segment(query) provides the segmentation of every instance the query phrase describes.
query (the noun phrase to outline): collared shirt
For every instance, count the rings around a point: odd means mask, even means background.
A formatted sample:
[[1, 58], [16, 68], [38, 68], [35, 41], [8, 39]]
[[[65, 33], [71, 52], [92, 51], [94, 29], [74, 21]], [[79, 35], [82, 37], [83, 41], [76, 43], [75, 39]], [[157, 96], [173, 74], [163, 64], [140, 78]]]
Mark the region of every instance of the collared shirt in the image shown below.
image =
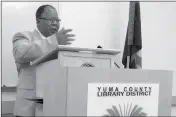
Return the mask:
[[38, 29], [37, 27], [36, 29], [43, 40], [44, 39], [48, 40], [49, 43], [51, 43], [51, 41], [41, 33]]
[[44, 39], [48, 39], [42, 34], [41, 33], [38, 29], [37, 27], [36, 29], [43, 40]]

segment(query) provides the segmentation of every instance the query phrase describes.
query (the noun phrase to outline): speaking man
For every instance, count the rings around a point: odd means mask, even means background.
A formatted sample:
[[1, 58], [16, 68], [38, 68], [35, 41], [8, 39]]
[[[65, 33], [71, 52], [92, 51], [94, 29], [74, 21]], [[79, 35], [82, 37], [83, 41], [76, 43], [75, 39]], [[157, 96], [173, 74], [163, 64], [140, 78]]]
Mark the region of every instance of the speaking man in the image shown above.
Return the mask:
[[71, 29], [64, 29], [64, 28], [59, 31], [58, 32], [60, 25], [60, 20], [57, 13], [56, 9], [53, 6], [49, 5], [41, 5], [36, 12], [36, 20], [37, 28], [32, 32], [29, 31], [16, 33], [13, 38], [13, 56], [14, 54], [15, 61], [17, 68], [18, 74], [19, 80], [18, 78], [17, 93], [14, 111], [14, 116], [35, 116], [35, 102], [30, 101], [29, 99], [35, 98], [36, 90], [35, 69], [30, 68], [30, 62], [31, 62], [42, 56], [47, 53], [52, 51], [57, 48], [58, 45], [69, 45], [74, 39], [75, 35], [68, 33], [72, 31]]

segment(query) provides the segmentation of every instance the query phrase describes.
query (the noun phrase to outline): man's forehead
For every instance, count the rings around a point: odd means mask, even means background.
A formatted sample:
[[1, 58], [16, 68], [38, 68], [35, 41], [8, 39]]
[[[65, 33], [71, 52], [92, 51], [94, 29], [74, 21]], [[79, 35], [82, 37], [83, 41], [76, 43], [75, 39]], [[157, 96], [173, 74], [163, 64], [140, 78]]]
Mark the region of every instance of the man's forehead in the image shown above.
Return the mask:
[[57, 13], [56, 9], [55, 9], [51, 7], [47, 7], [44, 9], [44, 13], [43, 11], [42, 16], [49, 17], [58, 17], [58, 13]]

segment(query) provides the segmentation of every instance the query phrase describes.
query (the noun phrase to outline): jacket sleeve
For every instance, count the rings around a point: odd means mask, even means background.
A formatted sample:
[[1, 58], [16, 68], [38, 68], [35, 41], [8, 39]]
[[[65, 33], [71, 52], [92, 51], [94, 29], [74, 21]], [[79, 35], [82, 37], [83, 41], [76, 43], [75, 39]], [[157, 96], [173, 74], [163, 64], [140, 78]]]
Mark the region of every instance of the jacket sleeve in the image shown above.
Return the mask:
[[48, 43], [48, 39], [50, 41], [54, 40], [56, 41], [52, 43], [58, 42], [56, 40], [56, 39], [55, 35], [54, 35], [50, 37], [46, 40], [36, 39], [38, 40], [31, 41], [33, 37], [32, 34], [26, 32], [24, 33], [18, 33], [14, 35], [12, 43], [13, 43], [13, 54], [16, 61], [20, 63], [26, 63], [31, 62], [35, 60], [48, 52], [52, 51], [52, 50], [56, 49], [57, 44]]

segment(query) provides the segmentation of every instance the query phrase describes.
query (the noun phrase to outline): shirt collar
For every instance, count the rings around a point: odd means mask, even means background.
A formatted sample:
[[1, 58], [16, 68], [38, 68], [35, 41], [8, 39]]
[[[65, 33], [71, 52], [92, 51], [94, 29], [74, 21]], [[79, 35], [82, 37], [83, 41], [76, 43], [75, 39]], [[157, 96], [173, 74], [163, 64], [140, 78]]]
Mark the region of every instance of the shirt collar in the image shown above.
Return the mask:
[[42, 39], [46, 39], [46, 37], [42, 34], [41, 33], [38, 29], [37, 27], [36, 29], [41, 37]]

